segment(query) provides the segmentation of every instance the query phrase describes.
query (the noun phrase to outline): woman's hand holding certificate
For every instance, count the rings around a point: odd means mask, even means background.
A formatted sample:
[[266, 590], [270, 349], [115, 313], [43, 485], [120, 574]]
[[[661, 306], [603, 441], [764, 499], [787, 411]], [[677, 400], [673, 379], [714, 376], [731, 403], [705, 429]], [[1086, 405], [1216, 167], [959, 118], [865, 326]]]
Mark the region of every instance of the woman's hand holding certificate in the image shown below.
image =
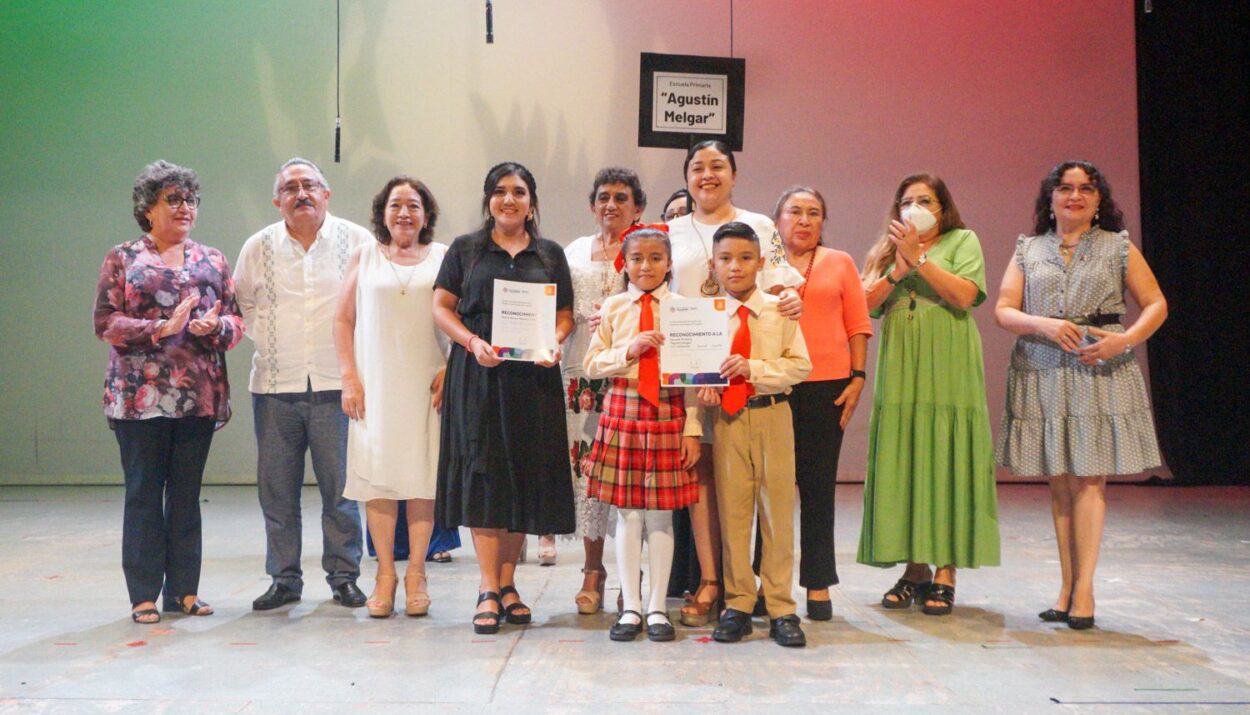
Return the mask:
[[492, 309], [492, 338], [490, 346], [496, 355], [504, 360], [515, 360], [535, 362], [545, 367], [553, 366], [558, 359], [559, 352], [556, 337], [556, 285], [510, 281], [495, 279]]

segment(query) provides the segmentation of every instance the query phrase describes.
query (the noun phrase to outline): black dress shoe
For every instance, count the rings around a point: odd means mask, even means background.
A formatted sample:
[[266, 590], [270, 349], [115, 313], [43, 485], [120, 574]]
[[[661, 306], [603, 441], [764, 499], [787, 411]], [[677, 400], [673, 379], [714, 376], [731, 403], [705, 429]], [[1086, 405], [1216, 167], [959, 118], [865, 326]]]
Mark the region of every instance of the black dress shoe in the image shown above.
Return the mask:
[[1069, 616], [1068, 611], [1061, 611], [1052, 608], [1038, 614], [1039, 619], [1045, 622], [1065, 622], [1069, 620]]
[[[648, 623], [646, 629], [649, 640], [657, 642], [674, 641], [676, 633], [675, 629], [665, 612], [661, 611], [654, 611], [647, 614]], [[650, 617], [654, 615], [659, 616], [664, 620], [656, 623], [650, 623]]]
[[771, 620], [769, 636], [780, 645], [787, 647], [804, 647], [806, 643], [805, 635], [801, 628], [799, 616], [792, 614]]
[[832, 619], [832, 605], [830, 600], [821, 601], [817, 600], [813, 600], [809, 598], [806, 603], [808, 619], [815, 621], [828, 621]]
[[733, 643], [741, 641], [744, 637], [752, 633], [751, 615], [729, 607], [721, 616], [718, 624], [713, 632], [713, 640], [724, 643]]
[[[625, 610], [618, 617], [616, 621], [610, 628], [609, 635], [611, 640], [623, 642], [633, 641], [642, 631], [642, 625], [643, 617], [641, 613], [633, 610]], [[626, 623], [621, 620], [630, 613], [638, 618], [638, 623]]]
[[345, 607], [356, 608], [364, 606], [367, 601], [367, 597], [358, 587], [355, 581], [344, 581], [332, 587], [332, 591], [334, 600]]
[[301, 594], [281, 583], [274, 582], [265, 593], [254, 600], [252, 606], [253, 610], [261, 611], [274, 609], [289, 603], [301, 601]]

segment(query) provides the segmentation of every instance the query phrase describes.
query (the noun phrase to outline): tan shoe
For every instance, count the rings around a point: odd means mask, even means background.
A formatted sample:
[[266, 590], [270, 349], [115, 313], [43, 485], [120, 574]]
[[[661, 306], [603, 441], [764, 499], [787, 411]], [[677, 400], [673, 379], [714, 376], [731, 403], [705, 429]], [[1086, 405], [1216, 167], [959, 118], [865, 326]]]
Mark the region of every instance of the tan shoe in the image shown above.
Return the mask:
[[427, 591], [427, 583], [426, 574], [422, 571], [409, 570], [405, 576], [405, 593], [406, 601], [405, 612], [407, 616], [418, 617], [428, 615], [431, 600]]
[[377, 618], [388, 618], [393, 615], [395, 595], [397, 589], [398, 581], [396, 574], [378, 574], [375, 580], [375, 585], [373, 593], [365, 604], [370, 617]]

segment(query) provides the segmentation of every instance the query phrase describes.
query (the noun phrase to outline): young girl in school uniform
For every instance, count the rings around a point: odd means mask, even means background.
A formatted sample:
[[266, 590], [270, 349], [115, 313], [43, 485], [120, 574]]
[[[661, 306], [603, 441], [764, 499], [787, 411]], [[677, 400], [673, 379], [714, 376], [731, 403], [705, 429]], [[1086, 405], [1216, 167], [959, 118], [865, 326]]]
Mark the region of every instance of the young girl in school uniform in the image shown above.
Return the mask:
[[[672, 512], [698, 501], [698, 480], [691, 470], [699, 457], [701, 426], [695, 399], [686, 399], [684, 388], [660, 387], [659, 352], [665, 340], [659, 329], [659, 303], [677, 296], [667, 289], [671, 268], [671, 245], [665, 227], [646, 226], [627, 230], [621, 251], [628, 280], [627, 291], [607, 298], [601, 310], [601, 319], [582, 363], [590, 379], [612, 378], [610, 390], [606, 396], [595, 439], [588, 457], [588, 497], [617, 506], [615, 552], [622, 585], [623, 610], [608, 634], [613, 641], [632, 641], [645, 628], [650, 641], [671, 641], [676, 632], [664, 608], [673, 551]], [[650, 586], [645, 618], [642, 611], [641, 560], [644, 531], [649, 553]]]

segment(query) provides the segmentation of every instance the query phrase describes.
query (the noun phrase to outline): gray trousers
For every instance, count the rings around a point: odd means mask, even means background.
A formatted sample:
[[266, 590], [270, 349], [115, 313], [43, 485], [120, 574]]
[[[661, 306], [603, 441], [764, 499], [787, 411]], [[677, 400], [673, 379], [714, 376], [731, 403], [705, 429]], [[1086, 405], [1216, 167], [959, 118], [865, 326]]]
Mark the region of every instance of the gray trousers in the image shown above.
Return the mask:
[[321, 520], [323, 540], [322, 566], [331, 587], [358, 578], [362, 552], [362, 530], [358, 503], [342, 497], [346, 479], [346, 455], [348, 419], [340, 407], [341, 391], [310, 391], [302, 393], [252, 394], [258, 453], [258, 496], [265, 522], [267, 540], [266, 570], [273, 580], [301, 593], [303, 585], [301, 563], [302, 529], [300, 496], [304, 476], [305, 454], [310, 452], [322, 503]]

